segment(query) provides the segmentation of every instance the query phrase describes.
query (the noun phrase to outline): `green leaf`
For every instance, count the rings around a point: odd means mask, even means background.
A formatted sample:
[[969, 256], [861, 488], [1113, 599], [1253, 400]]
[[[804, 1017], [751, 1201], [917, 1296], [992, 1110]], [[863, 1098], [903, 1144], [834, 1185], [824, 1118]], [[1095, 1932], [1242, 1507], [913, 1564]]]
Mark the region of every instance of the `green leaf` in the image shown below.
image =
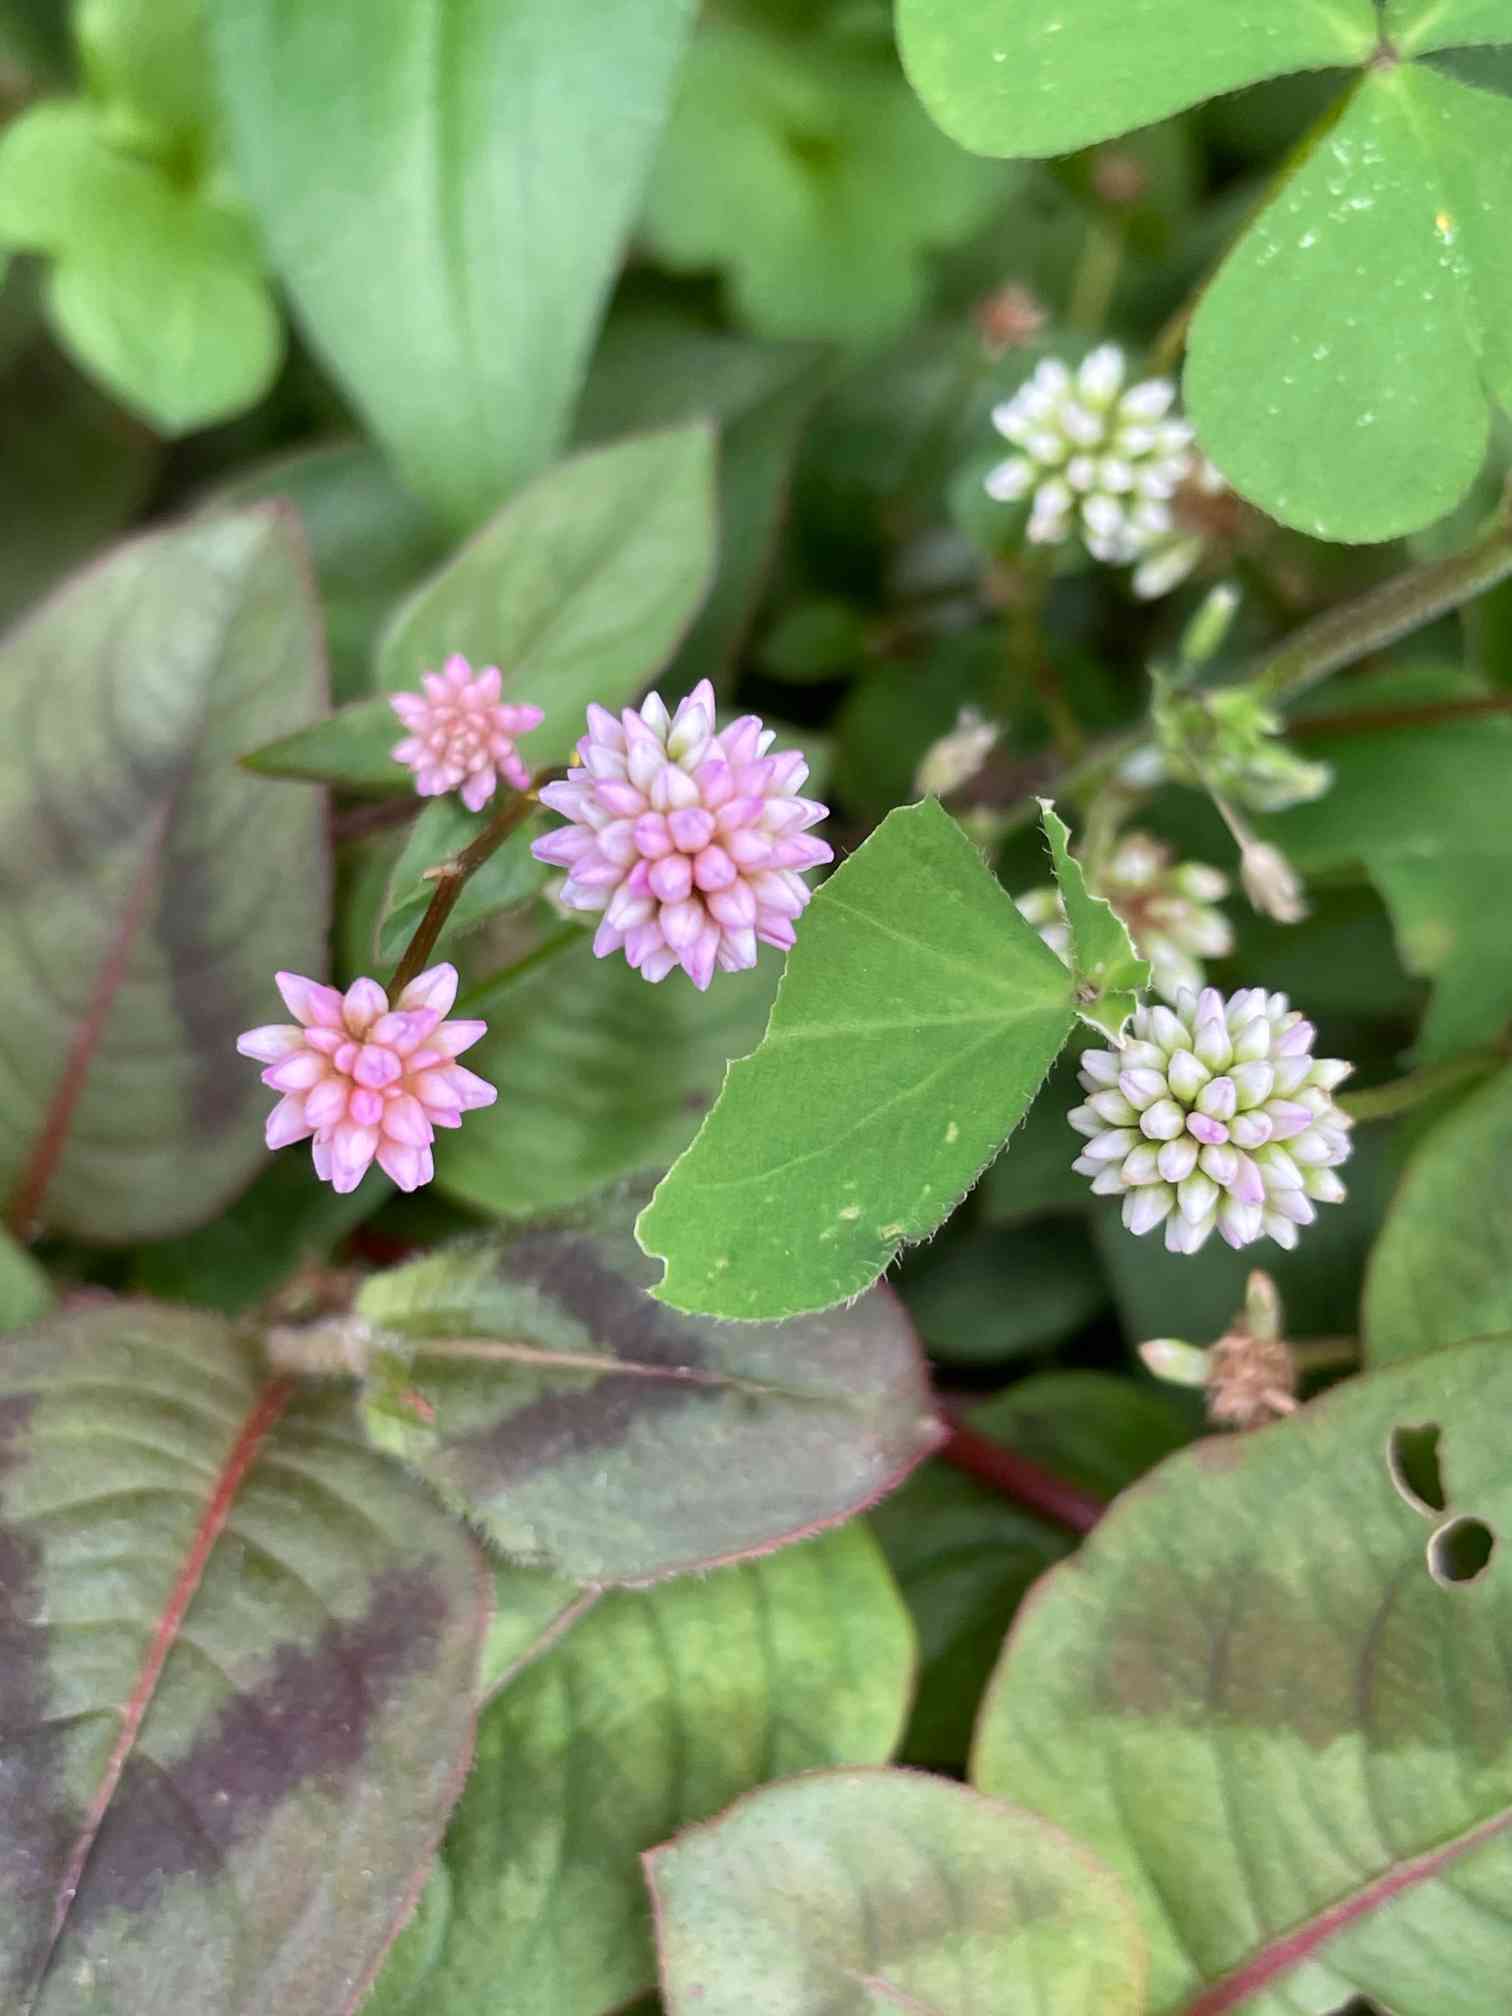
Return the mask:
[[[365, 1409], [371, 1433], [396, 1450], [512, 1558], [592, 1583], [646, 1581], [764, 1550], [850, 1516], [897, 1483], [940, 1439], [912, 1332], [897, 1302], [883, 1291], [848, 1309], [793, 1325], [728, 1329], [662, 1309], [644, 1293], [654, 1273], [629, 1233], [638, 1191], [422, 1260], [367, 1282], [357, 1304], [360, 1317], [406, 1341], [376, 1372]], [[395, 1386], [425, 1403], [402, 1416], [387, 1400]]]
[[930, 1357], [954, 1363], [994, 1364], [1050, 1348], [1076, 1333], [1108, 1304], [1108, 1290], [1088, 1234], [1078, 1219], [1055, 1219], [1017, 1228], [977, 1227], [920, 1249], [904, 1266], [897, 1285]]
[[1254, 82], [1294, 70], [1365, 62], [1377, 46], [1378, 26], [1373, 0], [1228, 0], [1219, 8], [1209, 0], [1056, 0], [1054, 7], [1017, 0], [899, 0], [898, 33], [905, 68], [930, 113], [956, 141], [981, 153], [1028, 157], [1071, 152]]
[[735, 24], [710, 24], [695, 39], [649, 189], [645, 230], [661, 261], [679, 271], [718, 267], [727, 272], [734, 311], [756, 333], [776, 338], [871, 344], [897, 335], [926, 302], [925, 251], [954, 242], [982, 223], [1002, 185], [1002, 175], [950, 147], [930, 127], [888, 55], [811, 38], [790, 41]]
[[[429, 512], [398, 483], [376, 451], [362, 443], [344, 442], [301, 450], [254, 465], [218, 490], [211, 501], [214, 508], [275, 498], [287, 500], [297, 510], [315, 568], [325, 622], [333, 699], [342, 704], [371, 693], [374, 683], [373, 652], [381, 627], [397, 602], [443, 559], [446, 541]], [[392, 743], [392, 715], [383, 724]], [[390, 777], [385, 748], [383, 778]]]
[[[481, 1720], [476, 1765], [440, 1852], [448, 1912], [446, 1935], [427, 1966], [406, 1965], [426, 1927], [400, 1940], [394, 1993], [383, 1978], [365, 2016], [424, 2016], [428, 2010], [488, 2010], [504, 1985], [527, 1983], [533, 2016], [601, 2016], [654, 1985], [656, 1969], [639, 1858], [645, 1851], [771, 1777], [843, 1763], [883, 1763], [897, 1742], [911, 1687], [913, 1648], [908, 1620], [874, 1541], [857, 1526], [773, 1557], [652, 1590], [605, 1595], [491, 1704]], [[511, 1605], [517, 1574], [499, 1573], [499, 1605]]]
[[705, 595], [715, 550], [714, 439], [706, 424], [696, 423], [578, 453], [549, 471], [520, 493], [396, 614], [380, 648], [379, 683], [386, 691], [411, 690], [451, 652], [504, 669], [506, 699], [532, 701], [546, 717], [524, 748], [528, 762], [539, 769], [565, 760], [582, 733], [589, 701], [614, 709], [635, 699], [675, 651]]
[[1426, 524], [1455, 506], [1479, 469], [1489, 433], [1488, 394], [1512, 403], [1512, 276], [1502, 251], [1512, 207], [1512, 104], [1416, 64], [1367, 76], [1342, 115], [1240, 244], [1206, 293], [1193, 322], [1185, 393], [1204, 447], [1240, 491], [1286, 523], [1322, 537], [1381, 541]]
[[665, 1167], [685, 1148], [717, 1094], [728, 1061], [755, 1046], [764, 1028], [781, 966], [776, 954], [765, 956], [757, 969], [700, 993], [689, 987], [650, 986], [620, 958], [596, 960], [587, 934], [518, 981], [506, 977], [495, 997], [486, 982], [467, 997], [467, 1011], [490, 1019], [491, 1032], [469, 1055], [470, 1065], [500, 1090], [496, 1106], [468, 1115], [468, 1126], [436, 1140], [437, 1181], [440, 1188], [470, 1205], [499, 1217], [523, 1216], [571, 1203], [636, 1170]]
[[203, 0], [78, 0], [72, 14], [81, 63], [91, 94], [102, 104], [110, 137], [119, 145], [162, 154], [173, 167], [202, 168], [216, 108]]
[[660, 1185], [637, 1230], [647, 1252], [668, 1262], [657, 1295], [672, 1306], [730, 1318], [778, 1318], [834, 1305], [870, 1284], [906, 1241], [927, 1237], [977, 1178], [1025, 1111], [1069, 1032], [1073, 1017], [1071, 976], [1020, 915], [954, 820], [928, 801], [893, 813], [818, 892], [802, 923], [763, 1043], [753, 1056], [731, 1066], [718, 1103], [695, 1142]]
[[[375, 956], [380, 967], [392, 966], [401, 957], [437, 890], [436, 879], [426, 879], [426, 870], [445, 864], [483, 833], [497, 808], [490, 807], [480, 814], [469, 813], [457, 797], [449, 794], [428, 804], [414, 823], [390, 877], [376, 936]], [[437, 940], [437, 947], [452, 945], [457, 938], [500, 912], [528, 902], [544, 884], [549, 871], [530, 856], [530, 845], [543, 829], [543, 820], [527, 821], [468, 879]]]
[[48, 313], [59, 338], [86, 370], [162, 432], [173, 436], [230, 416], [255, 403], [269, 387], [282, 359], [283, 329], [245, 228], [238, 220], [179, 188], [163, 168], [109, 146], [99, 114], [80, 100], [38, 104], [8, 127], [0, 144], [0, 244], [49, 253], [55, 261], [47, 289]]
[[[522, 749], [537, 770], [564, 761], [583, 730], [586, 705], [594, 700], [612, 709], [635, 699], [676, 650], [705, 594], [714, 555], [713, 439], [706, 425], [694, 424], [578, 453], [538, 477], [401, 606], [388, 627], [379, 649], [378, 684], [387, 692], [417, 689], [423, 671], [438, 669], [452, 652], [503, 669], [505, 698], [540, 705], [546, 718]], [[411, 776], [388, 755], [402, 734], [385, 699], [355, 704], [279, 744], [252, 751], [247, 764], [265, 775], [318, 778], [349, 787], [413, 789]]]
[[1363, 1314], [1367, 1351], [1373, 1364], [1415, 1357], [1438, 1346], [1512, 1330], [1512, 1251], [1508, 1244], [1512, 1217], [1512, 1072], [1504, 1071], [1436, 1124], [1415, 1152], [1372, 1254]]
[[209, 14], [236, 162], [302, 320], [410, 484], [457, 525], [474, 525], [552, 457], [563, 442], [605, 294], [617, 269], [691, 22], [692, 0], [624, 0], [608, 10], [587, 0], [443, 0], [419, 9], [406, 0], [311, 8], [302, 0], [210, 0]]
[[0, 1232], [0, 1333], [20, 1329], [42, 1315], [51, 1305], [54, 1299], [51, 1285], [45, 1272], [26, 1250], [6, 1234]]
[[[911, 1611], [920, 1642], [919, 1688], [902, 1756], [909, 1762], [955, 1771], [963, 1766], [980, 1698], [1016, 1609], [1040, 1574], [1071, 1551], [1074, 1540], [940, 1458], [927, 1463], [869, 1515]], [[965, 1418], [973, 1429], [1028, 1456], [1083, 1490], [1109, 1499], [1190, 1438], [1181, 1408], [1165, 1395], [1104, 1374], [1074, 1372], [1037, 1374], [969, 1411]]]
[[1512, 42], [1512, 28], [1503, 0], [1384, 0], [1384, 30], [1401, 53], [1410, 55], [1431, 50], [1473, 44]]
[[668, 2016], [748, 2016], [757, 1997], [763, 2016], [828, 2016], [838, 2011], [929, 2010], [944, 2016], [989, 2009], [999, 2016], [1136, 2016], [1142, 2005], [1143, 1957], [1127, 1899], [1102, 1867], [1037, 1816], [940, 1780], [892, 1770], [818, 1773], [752, 1793], [711, 1825], [691, 1831], [647, 1857]]
[[1138, 957], [1127, 929], [1106, 900], [1089, 893], [1082, 868], [1069, 851], [1070, 832], [1048, 800], [1040, 800], [1042, 822], [1072, 937], [1072, 967], [1079, 1018], [1117, 1045], [1137, 1004], [1137, 992], [1149, 984], [1150, 967]]
[[5, 1562], [0, 1800], [0, 2001], [18, 2016], [74, 2016], [98, 1983], [114, 2016], [154, 2016], [169, 1984], [185, 2010], [230, 2016], [255, 2008], [318, 2016], [350, 2007], [404, 1915], [471, 1752], [474, 1686], [486, 1606], [477, 1550], [421, 1487], [363, 1445], [346, 1402], [298, 1396], [289, 1380], [270, 1379], [218, 1318], [124, 1303], [61, 1314], [0, 1346], [0, 1554]]
[[[1512, 1508], [1503, 1423], [1512, 1400], [1512, 1358], [1504, 1343], [1466, 1347], [1349, 1383], [1276, 1428], [1205, 1444], [1172, 1459], [1118, 1504], [1069, 1564], [1044, 1581], [1009, 1641], [979, 1728], [974, 1778], [986, 1790], [1004, 1789], [1072, 1832], [1129, 1884], [1150, 1947], [1150, 2016], [1334, 2011], [1356, 1994], [1407, 2016], [1483, 2016], [1512, 1963], [1512, 1928], [1490, 1901], [1505, 1893], [1512, 1839], [1506, 1760], [1512, 1749], [1512, 1701], [1504, 1683], [1509, 1604], [1505, 1539]], [[1396, 1430], [1435, 1426], [1444, 1513], [1402, 1488]], [[1464, 1582], [1445, 1521], [1479, 1521], [1501, 1538], [1484, 1573]]]
[[205, 1222], [260, 1166], [267, 1092], [233, 1054], [236, 1034], [267, 1019], [276, 967], [319, 973], [324, 962], [328, 898], [324, 807], [317, 795], [277, 791], [237, 772], [235, 751], [308, 715], [324, 697], [319, 644], [300, 547], [286, 515], [267, 505], [132, 541], [60, 590], [0, 648], [0, 819], [10, 839], [0, 902], [0, 937], [10, 950], [0, 972], [0, 1185], [11, 1193], [12, 1220], [114, 1241], [160, 1236]]

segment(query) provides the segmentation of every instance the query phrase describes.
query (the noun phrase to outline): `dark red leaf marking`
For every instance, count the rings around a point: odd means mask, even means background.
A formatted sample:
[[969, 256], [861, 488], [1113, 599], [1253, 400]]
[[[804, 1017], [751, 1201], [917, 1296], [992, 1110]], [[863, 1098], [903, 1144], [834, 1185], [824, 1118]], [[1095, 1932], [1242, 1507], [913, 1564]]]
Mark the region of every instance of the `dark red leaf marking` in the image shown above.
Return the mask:
[[1455, 1863], [1512, 1829], [1512, 1808], [1495, 1815], [1449, 1843], [1400, 1864], [1302, 1924], [1277, 1937], [1228, 1974], [1208, 1986], [1187, 2004], [1182, 2016], [1224, 2016], [1309, 1959], [1334, 1936], [1419, 1884], [1436, 1878]]
[[55, 1949], [167, 1660], [243, 1482], [262, 1445], [284, 1413], [296, 1388], [293, 1379], [281, 1378], [266, 1384], [231, 1448], [205, 1508], [131, 1694], [121, 1711], [121, 1726], [98, 1788], [68, 1860], [56, 1902], [49, 1951]]

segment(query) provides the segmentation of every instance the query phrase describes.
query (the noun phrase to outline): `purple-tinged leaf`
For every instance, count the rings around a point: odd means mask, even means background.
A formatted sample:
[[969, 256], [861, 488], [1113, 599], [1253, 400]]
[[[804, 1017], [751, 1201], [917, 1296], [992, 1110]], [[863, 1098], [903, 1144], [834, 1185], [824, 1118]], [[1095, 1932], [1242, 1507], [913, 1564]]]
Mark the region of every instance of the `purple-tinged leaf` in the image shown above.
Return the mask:
[[0, 1032], [0, 1188], [9, 1193], [11, 1224], [28, 1235], [37, 1224], [98, 1240], [163, 1236], [205, 1222], [260, 1165], [266, 1095], [233, 1055], [237, 1033], [268, 1018], [273, 969], [320, 970], [328, 911], [327, 851], [321, 794], [268, 786], [237, 770], [238, 750], [289, 728], [325, 703], [320, 639], [302, 548], [288, 512], [263, 505], [131, 541], [64, 586], [0, 646]]
[[903, 1771], [821, 1771], [764, 1788], [646, 1857], [668, 2016], [856, 2016], [892, 2010], [930, 2016], [1134, 2016], [1143, 2010], [1144, 1953], [1131, 1907], [1113, 1877], [1057, 1828], [1032, 1814], [939, 1779]]
[[1503, 2007], [1512, 1970], [1512, 1924], [1504, 1907], [1512, 1872], [1512, 1476], [1506, 1463], [1512, 1355], [1504, 1340], [1453, 1348], [1352, 1381], [1282, 1424], [1180, 1453], [1123, 1496], [1074, 1559], [1044, 1579], [1011, 1633], [977, 1733], [974, 1779], [987, 1791], [1012, 1795], [1073, 1832], [1127, 1882], [1152, 1950], [1151, 2016], [1331, 2016], [1358, 1995], [1401, 2016], [1487, 2016]]
[[53, 1318], [0, 1345], [0, 1938], [0, 2004], [10, 2016], [75, 2016], [85, 2006], [120, 2016], [161, 2016], [166, 2003], [193, 2016], [335, 2016], [353, 2008], [410, 1905], [468, 1764], [487, 1588], [475, 1547], [419, 1487], [363, 1444], [345, 1400], [302, 1397], [291, 1380], [268, 1377], [220, 1319], [143, 1304], [105, 1304]]
[[374, 1438], [397, 1451], [513, 1559], [593, 1583], [646, 1581], [765, 1551], [851, 1516], [898, 1483], [941, 1439], [913, 1332], [896, 1298], [882, 1289], [838, 1310], [782, 1324], [728, 1325], [671, 1311], [647, 1293], [657, 1269], [637, 1248], [630, 1228], [642, 1190], [490, 1239], [443, 1251], [368, 1282], [357, 1312], [397, 1347], [381, 1358], [365, 1411]]

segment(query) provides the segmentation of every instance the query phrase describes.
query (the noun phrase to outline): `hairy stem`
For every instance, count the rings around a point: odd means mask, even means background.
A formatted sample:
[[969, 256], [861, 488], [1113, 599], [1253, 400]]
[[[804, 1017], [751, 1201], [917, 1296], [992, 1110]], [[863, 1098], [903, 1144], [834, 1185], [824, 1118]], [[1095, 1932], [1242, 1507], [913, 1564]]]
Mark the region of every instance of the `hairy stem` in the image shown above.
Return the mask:
[[514, 795], [500, 809], [481, 833], [463, 850], [433, 871], [436, 884], [432, 898], [393, 974], [388, 991], [392, 999], [426, 967], [447, 920], [471, 876], [489, 860], [501, 845], [539, 807], [539, 786], [549, 780], [543, 777], [528, 791]]

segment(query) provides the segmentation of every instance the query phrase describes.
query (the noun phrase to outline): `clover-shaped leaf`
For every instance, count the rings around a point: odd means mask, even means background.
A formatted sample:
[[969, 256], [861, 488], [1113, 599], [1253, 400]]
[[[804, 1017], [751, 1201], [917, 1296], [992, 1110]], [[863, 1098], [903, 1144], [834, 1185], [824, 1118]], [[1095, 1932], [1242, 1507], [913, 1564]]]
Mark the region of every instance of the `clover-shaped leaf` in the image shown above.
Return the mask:
[[1512, 407], [1512, 266], [1504, 251], [1512, 216], [1512, 102], [1418, 58], [1458, 45], [1512, 41], [1512, 13], [1498, 0], [1393, 0], [1381, 15], [1369, 0], [1243, 0], [1218, 10], [1202, 0], [1067, 0], [1057, 5], [901, 0], [904, 61], [928, 108], [951, 135], [981, 152], [1010, 155], [1066, 152], [1260, 79], [1311, 68], [1358, 65], [1360, 73], [1341, 115], [1300, 150], [1295, 168], [1206, 290], [1191, 326], [1186, 402], [1205, 449], [1237, 489], [1277, 519], [1315, 535], [1351, 541], [1383, 541], [1440, 518], [1465, 494], [1485, 455], [1491, 400]]

